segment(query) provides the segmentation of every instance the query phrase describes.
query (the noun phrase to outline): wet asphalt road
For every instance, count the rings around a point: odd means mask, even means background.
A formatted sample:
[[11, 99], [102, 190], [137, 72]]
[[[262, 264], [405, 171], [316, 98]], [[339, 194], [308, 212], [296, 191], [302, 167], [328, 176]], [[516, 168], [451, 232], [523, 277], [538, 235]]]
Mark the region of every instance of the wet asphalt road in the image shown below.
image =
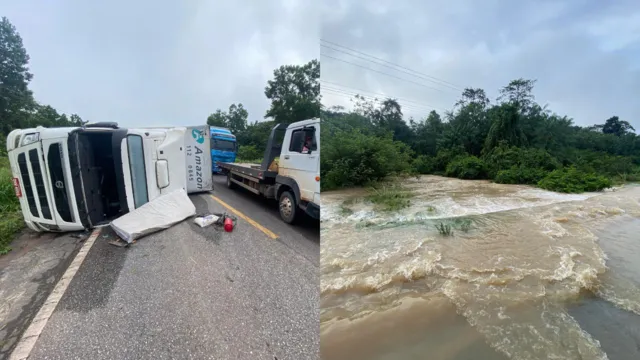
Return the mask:
[[[129, 248], [119, 248], [106, 243], [116, 235], [104, 229], [62, 298], [31, 353], [30, 359], [298, 359], [319, 359], [319, 271], [319, 223], [308, 218], [299, 226], [291, 226], [281, 222], [275, 205], [243, 191], [225, 189], [223, 177], [216, 177], [214, 195], [279, 236], [275, 241], [241, 218], [232, 234], [209, 227], [202, 229], [188, 220], [162, 232], [143, 238]], [[227, 210], [208, 195], [191, 196], [198, 212], [221, 212]]]

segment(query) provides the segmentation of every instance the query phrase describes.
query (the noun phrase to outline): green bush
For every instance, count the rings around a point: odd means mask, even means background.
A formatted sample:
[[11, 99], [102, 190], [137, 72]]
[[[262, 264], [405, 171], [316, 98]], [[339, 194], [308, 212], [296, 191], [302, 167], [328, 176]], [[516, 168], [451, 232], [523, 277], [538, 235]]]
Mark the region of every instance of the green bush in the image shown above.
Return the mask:
[[468, 156], [464, 157], [458, 157], [448, 164], [446, 168], [446, 176], [459, 178], [462, 179], [482, 179], [486, 178], [486, 167], [484, 162], [476, 156]]
[[7, 158], [0, 158], [0, 254], [4, 254], [11, 250], [9, 245], [18, 231], [23, 228], [24, 223], [18, 199], [15, 195], [15, 191], [13, 187], [12, 176]]
[[622, 174], [630, 174], [637, 171], [637, 167], [634, 162], [634, 158], [629, 156], [616, 156], [608, 154], [604, 152], [600, 152], [584, 150], [575, 150], [570, 154], [572, 164], [576, 166], [579, 170], [586, 172], [592, 172], [609, 176], [618, 176]]
[[389, 176], [411, 172], [411, 161], [413, 153], [407, 145], [397, 141], [393, 141], [391, 136], [382, 136], [367, 135], [356, 129], [345, 131], [338, 130], [331, 136], [323, 136], [323, 153], [320, 158], [321, 164], [321, 186], [323, 190], [327, 190], [345, 187], [361, 186], [382, 180]]
[[529, 168], [522, 166], [518, 166], [513, 165], [510, 169], [497, 171], [498, 172], [494, 178], [495, 183], [508, 184], [529, 184], [533, 185], [536, 184], [546, 176], [547, 172], [542, 169], [536, 168]]
[[498, 173], [503, 170], [507, 170], [511, 171], [515, 168], [526, 169], [539, 169], [545, 172], [549, 172], [561, 168], [562, 166], [561, 162], [555, 158], [543, 149], [531, 148], [520, 148], [513, 146], [507, 146], [503, 144], [494, 148], [482, 157], [486, 164], [489, 177], [495, 179]]
[[443, 149], [438, 151], [435, 157], [434, 162], [434, 172], [440, 172], [444, 173], [449, 163], [453, 162], [457, 158], [463, 156], [467, 156], [465, 152], [461, 149], [456, 148], [452, 149]]
[[256, 146], [252, 145], [241, 145], [238, 150], [237, 157], [237, 159], [242, 160], [249, 160], [262, 159], [264, 156], [264, 152], [257, 149]]
[[412, 164], [415, 171], [419, 174], [431, 174], [435, 172], [436, 167], [435, 158], [425, 155], [421, 155], [414, 159], [413, 164]]
[[572, 166], [571, 167], [555, 170], [546, 175], [543, 179], [538, 182], [539, 187], [547, 190], [566, 193], [581, 193], [586, 191], [590, 192], [594, 191], [598, 191], [612, 186], [612, 182], [609, 178], [593, 173], [587, 173]]

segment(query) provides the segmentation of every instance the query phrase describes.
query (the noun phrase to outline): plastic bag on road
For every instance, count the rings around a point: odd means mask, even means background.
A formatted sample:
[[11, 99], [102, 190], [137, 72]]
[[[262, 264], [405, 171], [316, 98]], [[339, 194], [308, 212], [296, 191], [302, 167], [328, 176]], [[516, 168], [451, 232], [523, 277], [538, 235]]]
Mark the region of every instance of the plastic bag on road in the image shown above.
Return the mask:
[[220, 217], [215, 215], [212, 214], [204, 216], [199, 216], [194, 219], [194, 223], [195, 223], [201, 227], [206, 227], [217, 222], [219, 218]]

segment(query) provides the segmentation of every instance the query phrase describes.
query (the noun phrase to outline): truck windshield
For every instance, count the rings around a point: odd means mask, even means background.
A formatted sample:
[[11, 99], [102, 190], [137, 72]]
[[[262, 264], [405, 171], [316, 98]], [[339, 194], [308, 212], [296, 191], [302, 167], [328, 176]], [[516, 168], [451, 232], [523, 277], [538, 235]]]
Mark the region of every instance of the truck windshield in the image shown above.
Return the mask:
[[235, 151], [236, 147], [236, 145], [235, 141], [216, 138], [213, 138], [211, 142], [211, 149], [215, 150], [228, 151]]

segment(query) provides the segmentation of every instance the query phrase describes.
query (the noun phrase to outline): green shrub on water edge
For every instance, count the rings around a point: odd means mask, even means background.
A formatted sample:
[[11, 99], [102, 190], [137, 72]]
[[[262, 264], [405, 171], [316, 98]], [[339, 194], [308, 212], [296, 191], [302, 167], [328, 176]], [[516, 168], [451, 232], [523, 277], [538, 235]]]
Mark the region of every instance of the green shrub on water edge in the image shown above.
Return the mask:
[[612, 182], [609, 178], [593, 173], [587, 173], [579, 170], [575, 167], [571, 167], [555, 170], [551, 172], [538, 182], [538, 187], [547, 190], [566, 193], [577, 193], [599, 191], [612, 186]]

